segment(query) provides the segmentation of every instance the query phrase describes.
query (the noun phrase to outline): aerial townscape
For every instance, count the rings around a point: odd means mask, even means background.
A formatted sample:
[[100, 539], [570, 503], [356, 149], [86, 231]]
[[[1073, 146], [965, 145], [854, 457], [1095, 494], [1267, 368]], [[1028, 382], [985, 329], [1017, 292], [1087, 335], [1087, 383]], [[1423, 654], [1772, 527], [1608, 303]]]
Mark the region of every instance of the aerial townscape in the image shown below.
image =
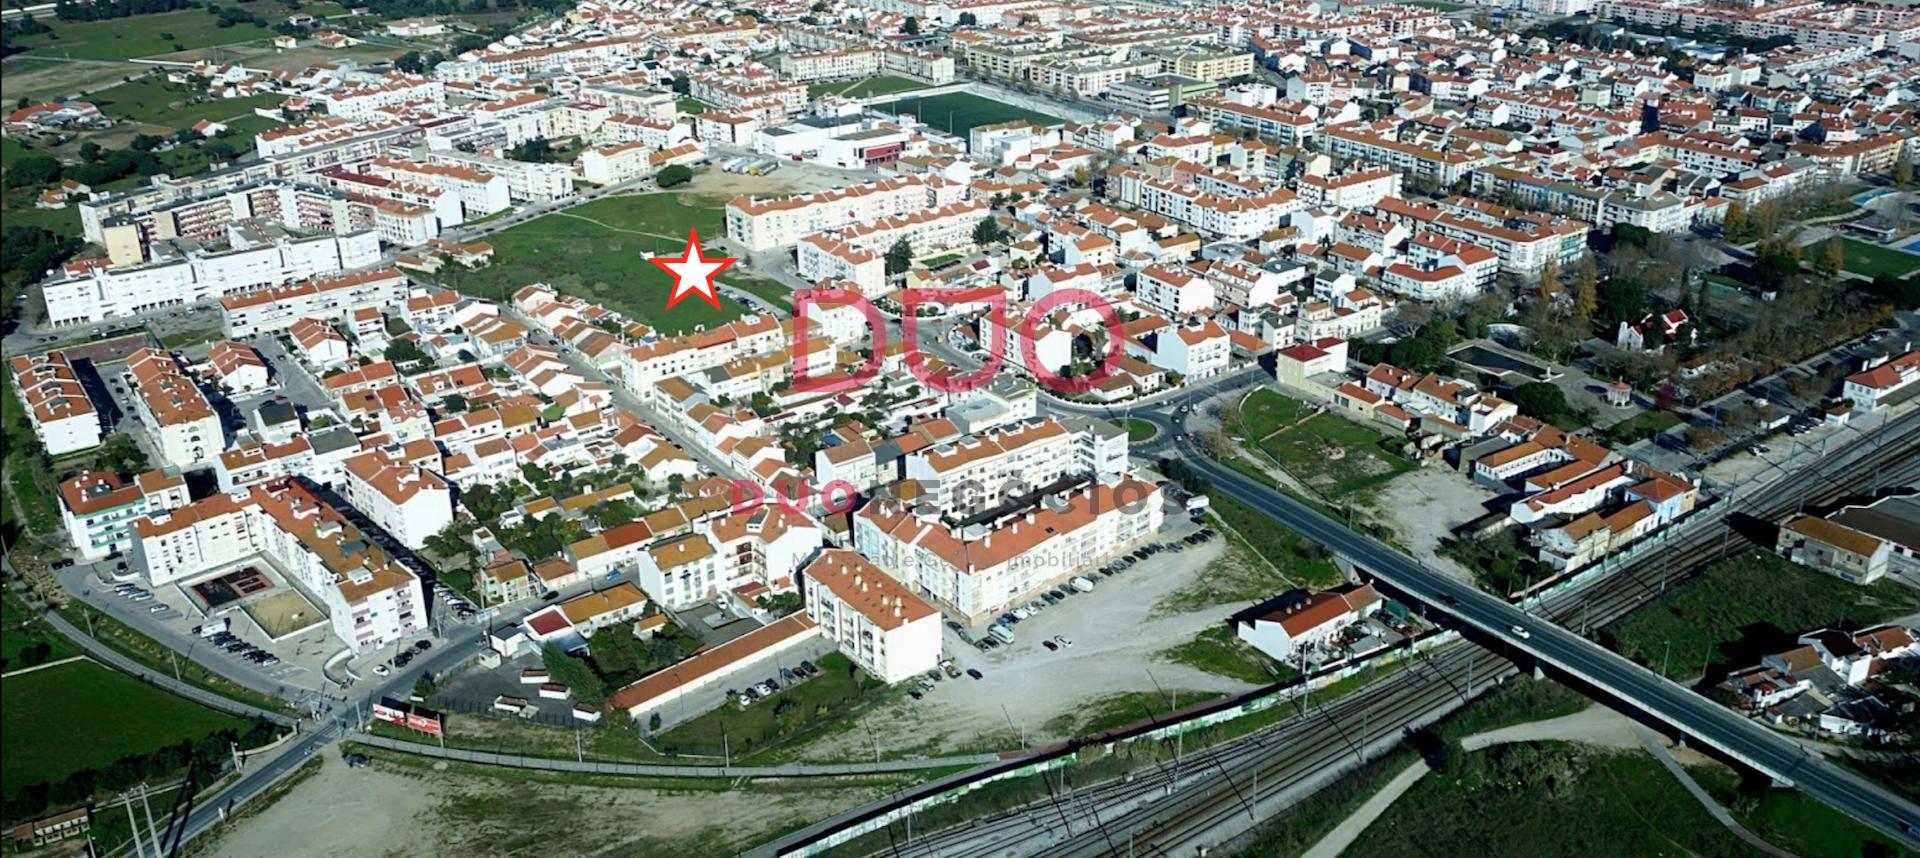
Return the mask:
[[1538, 855], [1920, 857], [1920, 7], [1911, 0], [479, 0], [4, 0], [0, 473], [0, 852], [52, 858], [737, 855], [950, 858]]

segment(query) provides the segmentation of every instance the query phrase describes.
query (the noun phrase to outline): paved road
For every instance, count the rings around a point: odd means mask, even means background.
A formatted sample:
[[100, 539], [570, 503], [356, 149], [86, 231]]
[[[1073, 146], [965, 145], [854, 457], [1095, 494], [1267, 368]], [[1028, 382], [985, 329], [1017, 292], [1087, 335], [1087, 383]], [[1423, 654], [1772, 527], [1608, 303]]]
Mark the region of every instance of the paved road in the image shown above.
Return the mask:
[[[1142, 414], [1172, 437], [1172, 449], [1222, 491], [1299, 533], [1326, 545], [1402, 592], [1447, 613], [1519, 653], [1568, 672], [1744, 762], [1792, 784], [1871, 827], [1919, 847], [1920, 809], [1876, 784], [1814, 756], [1795, 741], [1752, 722], [1572, 632], [1533, 617], [1513, 605], [1473, 588], [1465, 588], [1441, 571], [1432, 569], [1296, 500], [1210, 460], [1198, 444], [1177, 435], [1184, 431], [1184, 417]], [[1888, 437], [1920, 447], [1920, 412], [1888, 428]]]

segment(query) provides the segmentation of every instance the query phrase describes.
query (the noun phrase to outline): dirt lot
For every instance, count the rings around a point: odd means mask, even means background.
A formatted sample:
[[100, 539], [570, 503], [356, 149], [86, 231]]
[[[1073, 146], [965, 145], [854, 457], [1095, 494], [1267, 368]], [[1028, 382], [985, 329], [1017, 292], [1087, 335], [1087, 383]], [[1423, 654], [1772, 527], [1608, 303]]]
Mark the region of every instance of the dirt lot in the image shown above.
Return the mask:
[[[1016, 644], [982, 653], [949, 631], [945, 647], [961, 669], [979, 668], [984, 679], [961, 678], [942, 681], [920, 701], [908, 701], [866, 714], [850, 728], [806, 746], [798, 756], [808, 759], [835, 760], [870, 758], [876, 746], [883, 755], [928, 754], [1003, 749], [1019, 745], [1022, 730], [1029, 746], [1064, 737], [1047, 726], [1101, 698], [1159, 689], [1201, 692], [1239, 692], [1256, 687], [1160, 658], [1160, 652], [1218, 624], [1247, 602], [1235, 599], [1210, 603], [1194, 598], [1196, 580], [1218, 573], [1225, 542], [1215, 540], [1185, 551], [1155, 555], [1119, 576], [1100, 580], [1093, 593], [1076, 595], [1015, 626]], [[1064, 634], [1075, 645], [1059, 651], [1046, 651], [1041, 640]], [[1192, 609], [1176, 612], [1165, 609], [1170, 600]], [[1247, 558], [1233, 557], [1224, 562], [1243, 566]], [[1287, 589], [1276, 574], [1273, 592]]]
[[0, 97], [10, 104], [23, 97], [33, 100], [53, 99], [81, 94], [117, 85], [125, 78], [142, 73], [140, 68], [129, 64], [49, 61], [16, 57], [7, 59], [0, 67]]
[[351, 769], [335, 756], [326, 760], [320, 771], [270, 807], [221, 837], [206, 854], [215, 858], [279, 855], [336, 858], [386, 858], [390, 856], [577, 856], [655, 854], [726, 855], [785, 830], [878, 797], [879, 788], [768, 785], [750, 790], [716, 791], [643, 789], [540, 782], [510, 771], [507, 777], [433, 770], [418, 761], [392, 762], [377, 756], [369, 769]]
[[714, 197], [723, 202], [741, 194], [748, 194], [764, 196], [811, 192], [873, 180], [872, 177], [810, 165], [784, 162], [776, 172], [767, 176], [755, 176], [725, 172], [717, 167], [731, 156], [716, 154], [713, 160], [716, 165], [699, 172], [693, 181], [684, 187], [685, 192], [697, 195]]
[[1427, 466], [1400, 475], [1381, 489], [1370, 506], [1372, 518], [1390, 526], [1416, 558], [1465, 582], [1472, 582], [1472, 574], [1455, 561], [1438, 553], [1441, 542], [1454, 528], [1485, 515], [1488, 510], [1482, 505], [1494, 495], [1473, 483], [1467, 476], [1441, 466]]

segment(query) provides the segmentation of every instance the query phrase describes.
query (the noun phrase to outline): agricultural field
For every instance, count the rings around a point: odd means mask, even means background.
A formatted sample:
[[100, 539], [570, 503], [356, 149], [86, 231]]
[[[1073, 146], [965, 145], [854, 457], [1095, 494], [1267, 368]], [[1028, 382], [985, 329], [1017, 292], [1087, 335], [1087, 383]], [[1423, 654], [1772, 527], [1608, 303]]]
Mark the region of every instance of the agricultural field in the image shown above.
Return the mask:
[[[521, 287], [534, 282], [549, 282], [561, 291], [598, 302], [662, 331], [677, 332], [724, 323], [743, 314], [743, 307], [723, 295], [719, 311], [697, 297], [681, 301], [669, 315], [663, 310], [672, 284], [671, 276], [647, 260], [655, 252], [677, 257], [684, 247], [690, 229], [698, 229], [705, 247], [725, 235], [720, 208], [680, 194], [658, 193], [603, 198], [562, 212], [555, 212], [488, 237], [496, 252], [493, 264], [477, 270], [448, 269], [441, 274], [444, 285], [487, 299], [503, 301]], [[752, 279], [727, 272], [718, 279], [736, 286]]]
[[911, 96], [872, 106], [884, 112], [913, 115], [922, 119], [930, 127], [952, 134], [965, 136], [972, 127], [1021, 120], [1047, 125], [1061, 124], [1063, 120], [1058, 117], [1022, 108], [969, 93], [948, 93], [922, 98]]
[[16, 43], [30, 47], [27, 56], [64, 57], [83, 60], [120, 61], [206, 47], [271, 38], [275, 33], [270, 29], [243, 23], [223, 28], [218, 26], [218, 19], [204, 7], [106, 20], [65, 22], [42, 18], [53, 30], [48, 33], [19, 36]]
[[193, 741], [222, 730], [247, 731], [248, 723], [160, 690], [91, 661], [79, 661], [9, 677], [0, 688], [0, 746], [4, 747], [5, 768], [0, 771], [0, 792], [10, 795], [22, 787], [39, 781], [58, 782], [77, 770], [106, 767], [124, 756], [146, 753], [184, 741]]
[[896, 76], [885, 75], [852, 81], [839, 81], [815, 84], [808, 87], [810, 98], [828, 94], [851, 98], [864, 98], [927, 88], [928, 84], [907, 78]]
[[10, 589], [0, 593], [0, 671], [12, 671], [65, 658], [77, 654], [78, 650], [69, 640], [46, 624]]

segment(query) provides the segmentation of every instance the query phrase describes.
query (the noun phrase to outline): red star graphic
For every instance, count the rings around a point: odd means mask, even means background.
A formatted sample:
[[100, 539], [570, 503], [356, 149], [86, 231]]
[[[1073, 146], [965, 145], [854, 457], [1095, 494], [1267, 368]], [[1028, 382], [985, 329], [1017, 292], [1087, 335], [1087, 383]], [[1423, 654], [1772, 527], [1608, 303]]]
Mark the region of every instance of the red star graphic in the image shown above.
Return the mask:
[[675, 283], [666, 305], [668, 311], [689, 294], [699, 295], [717, 310], [721, 308], [713, 278], [721, 271], [736, 262], [738, 258], [703, 258], [696, 230], [690, 230], [690, 237], [684, 253], [680, 258], [652, 256], [651, 262], [675, 277]]

